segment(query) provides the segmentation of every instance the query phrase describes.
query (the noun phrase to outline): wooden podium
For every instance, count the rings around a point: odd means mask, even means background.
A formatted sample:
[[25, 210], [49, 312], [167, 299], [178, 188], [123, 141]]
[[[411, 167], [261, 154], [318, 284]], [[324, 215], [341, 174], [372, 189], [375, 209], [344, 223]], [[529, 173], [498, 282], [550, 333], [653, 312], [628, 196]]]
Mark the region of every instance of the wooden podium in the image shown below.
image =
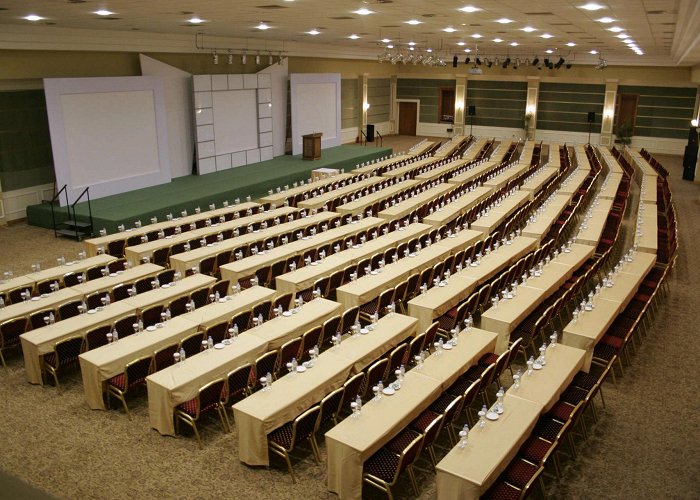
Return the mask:
[[313, 133], [313, 134], [302, 135], [303, 143], [303, 160], [315, 160], [321, 158], [321, 141], [322, 133]]

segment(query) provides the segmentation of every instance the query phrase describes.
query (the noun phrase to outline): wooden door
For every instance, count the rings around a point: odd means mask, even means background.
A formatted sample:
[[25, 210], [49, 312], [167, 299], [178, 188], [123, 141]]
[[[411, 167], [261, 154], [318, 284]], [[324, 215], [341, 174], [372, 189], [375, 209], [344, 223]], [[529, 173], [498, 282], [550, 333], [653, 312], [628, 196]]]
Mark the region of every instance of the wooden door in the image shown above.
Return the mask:
[[618, 125], [626, 122], [632, 126], [632, 132], [634, 133], [637, 109], [639, 98], [639, 94], [618, 94], [617, 109], [615, 124]]
[[401, 135], [406, 135], [415, 136], [417, 129], [417, 103], [413, 102], [399, 102], [399, 122], [398, 133]]

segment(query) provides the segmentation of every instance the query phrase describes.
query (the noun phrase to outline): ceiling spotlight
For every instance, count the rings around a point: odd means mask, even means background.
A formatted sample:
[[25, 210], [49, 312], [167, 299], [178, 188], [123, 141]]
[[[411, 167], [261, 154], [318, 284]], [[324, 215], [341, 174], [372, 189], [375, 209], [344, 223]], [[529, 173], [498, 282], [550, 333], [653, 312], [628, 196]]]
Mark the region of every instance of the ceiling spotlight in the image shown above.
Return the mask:
[[603, 17], [597, 20], [599, 22], [606, 24], [610, 23], [615, 22], [615, 19], [605, 16], [607, 17]]
[[100, 16], [108, 16], [113, 14], [115, 13], [105, 9], [102, 9], [98, 10], [93, 12], [93, 13]]
[[34, 22], [39, 21], [45, 19], [44, 17], [35, 14], [32, 14], [25, 16], [23, 19]]
[[416, 42], [412, 41], [408, 42], [407, 45], [410, 45], [408, 46], [412, 47], [416, 45]]
[[466, 48], [465, 50], [464, 48], [464, 52], [469, 53], [471, 53], [471, 49], [470, 48]]
[[596, 70], [603, 70], [603, 69], [607, 68], [608, 64], [606, 60], [601, 57], [600, 57], [598, 62], [595, 67]]
[[374, 13], [374, 11], [372, 11], [366, 8], [361, 8], [353, 12], [354, 13], [358, 15], [366, 16]]
[[497, 43], [501, 43], [503, 40], [500, 38], [496, 38], [492, 40], [494, 41], [493, 42]]
[[548, 49], [544, 51], [546, 52], [544, 53], [551, 54], [554, 52], [552, 49]]
[[219, 61], [219, 59], [218, 55], [215, 50], [212, 55], [213, 63], [213, 64], [217, 65]]
[[405, 24], [413, 25], [417, 25], [422, 24], [422, 21], [416, 20], [417, 19], [412, 19], [410, 20], [405, 22]]
[[381, 40], [381, 42], [387, 44], [391, 42], [391, 39], [385, 38]]
[[310, 35], [315, 36], [321, 33], [320, 32], [320, 31], [315, 28], [314, 28], [307, 32], [306, 33]]
[[601, 5], [594, 2], [590, 2], [586, 4], [578, 7], [582, 9], [590, 11], [596, 11], [605, 8], [605, 7]]
[[618, 26], [614, 26], [610, 28], [608, 28], [608, 31], [615, 32], [613, 33], [618, 33], [624, 31], [624, 28]]
[[350, 34], [352, 35], [348, 36], [349, 39], [356, 40], [360, 38], [361, 37], [356, 34]]
[[482, 9], [469, 5], [471, 6], [467, 6], [457, 9], [458, 10], [462, 12], [468, 13], [472, 13], [480, 11]]
[[191, 24], [200, 24], [206, 21], [196, 16], [195, 16], [191, 18], [187, 21]]
[[527, 27], [521, 28], [521, 30], [529, 33], [532, 32], [536, 31], [536, 29], [530, 26], [525, 26]]
[[576, 46], [576, 43], [572, 42], [568, 42], [566, 45], [569, 47], [573, 47]]
[[591, 50], [589, 53], [593, 55], [597, 55], [598, 53], [599, 52], [595, 50]]
[[472, 35], [472, 38], [478, 39], [482, 38], [482, 35], [477, 33], [476, 33]]
[[458, 31], [455, 28], [450, 26], [451, 27], [447, 27], [442, 30], [443, 31], [448, 33], [452, 33]]
[[516, 42], [512, 42], [511, 41], [510, 46], [515, 47], [519, 46], [520, 45]]
[[504, 17], [497, 20], [495, 22], [502, 24], [506, 24], [514, 22], [513, 20]]
[[536, 55], [535, 57], [532, 61], [532, 65], [537, 65], [539, 62], [540, 61], [538, 57]]
[[548, 33], [543, 33], [545, 34], [540, 35], [541, 38], [548, 39], [553, 37], [554, 36]]
[[266, 30], [270, 29], [270, 26], [265, 23], [266, 22], [261, 21], [256, 27], [257, 29], [262, 30]]

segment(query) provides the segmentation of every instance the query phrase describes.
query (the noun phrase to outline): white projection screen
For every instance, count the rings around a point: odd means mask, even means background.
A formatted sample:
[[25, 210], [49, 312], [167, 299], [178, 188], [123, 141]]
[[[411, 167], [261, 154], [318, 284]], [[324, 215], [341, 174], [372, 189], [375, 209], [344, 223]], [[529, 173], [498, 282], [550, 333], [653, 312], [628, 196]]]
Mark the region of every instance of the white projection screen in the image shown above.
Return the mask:
[[212, 92], [214, 123], [215, 149], [216, 155], [224, 154], [253, 149], [258, 147], [258, 129], [254, 126], [257, 122], [257, 90], [230, 90], [219, 92]]
[[169, 182], [171, 178], [169, 163], [163, 87], [159, 77], [125, 77], [112, 78], [45, 79], [45, 89], [57, 183], [59, 188], [66, 184], [70, 201], [75, 200], [86, 187], [90, 187], [90, 197], [93, 199]]
[[302, 136], [311, 133], [322, 132], [322, 149], [341, 145], [341, 79], [340, 74], [292, 74], [290, 81], [292, 117], [292, 134], [293, 154], [302, 154]]

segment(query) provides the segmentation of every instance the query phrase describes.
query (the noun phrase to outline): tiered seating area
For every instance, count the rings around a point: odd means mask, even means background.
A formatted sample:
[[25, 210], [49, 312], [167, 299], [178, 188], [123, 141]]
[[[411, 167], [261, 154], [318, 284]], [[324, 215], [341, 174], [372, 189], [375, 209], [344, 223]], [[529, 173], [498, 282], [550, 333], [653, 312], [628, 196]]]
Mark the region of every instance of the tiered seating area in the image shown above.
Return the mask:
[[[328, 489], [344, 498], [360, 498], [369, 487], [388, 490], [407, 473], [418, 491], [423, 480], [436, 481], [438, 498], [523, 498], [560, 473], [560, 460], [572, 460], [598, 418], [593, 400], [610, 375], [621, 376], [650, 322], [676, 258], [677, 242], [675, 212], [665, 170], [648, 152], [536, 143], [503, 143], [470, 137], [457, 138], [445, 145], [422, 143], [406, 154], [361, 165], [335, 177], [280, 189], [257, 201], [236, 202], [190, 215], [185, 212], [89, 240], [78, 260], [20, 277], [5, 276], [0, 291], [4, 307], [0, 310], [1, 352], [21, 345], [28, 382], [60, 384], [69, 366], [80, 366], [86, 401], [91, 409], [108, 410], [114, 395], [124, 407], [148, 405], [150, 426], [166, 436], [179, 434], [178, 421], [191, 427], [200, 446], [207, 446], [207, 434], [200, 436], [198, 422], [216, 408], [225, 433], [237, 427], [237, 456], [248, 466], [270, 465], [270, 451], [284, 458], [294, 481], [292, 451], [307, 440], [316, 460], [320, 454], [316, 438], [324, 434]], [[416, 482], [412, 465], [425, 457], [432, 471]], [[138, 390], [147, 386], [147, 403]]]

